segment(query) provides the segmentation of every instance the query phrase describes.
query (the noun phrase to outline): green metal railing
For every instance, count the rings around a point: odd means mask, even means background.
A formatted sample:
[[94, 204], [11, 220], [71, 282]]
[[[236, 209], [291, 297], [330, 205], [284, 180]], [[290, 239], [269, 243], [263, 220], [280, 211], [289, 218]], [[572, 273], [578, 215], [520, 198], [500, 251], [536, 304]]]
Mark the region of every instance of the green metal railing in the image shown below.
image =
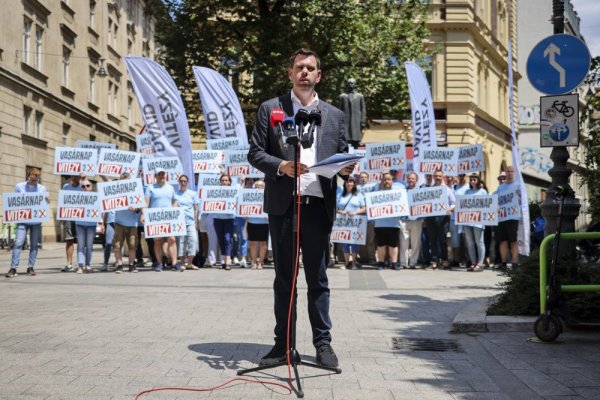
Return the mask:
[[[547, 282], [547, 265], [548, 261], [547, 252], [551, 242], [555, 239], [555, 234], [550, 234], [544, 238], [540, 246], [540, 312], [542, 315], [546, 312], [548, 283]], [[561, 285], [561, 292], [575, 292], [579, 293], [588, 292], [600, 292], [600, 284], [591, 285]], [[600, 239], [600, 232], [577, 232], [575, 233], [560, 233], [560, 240], [595, 239]]]

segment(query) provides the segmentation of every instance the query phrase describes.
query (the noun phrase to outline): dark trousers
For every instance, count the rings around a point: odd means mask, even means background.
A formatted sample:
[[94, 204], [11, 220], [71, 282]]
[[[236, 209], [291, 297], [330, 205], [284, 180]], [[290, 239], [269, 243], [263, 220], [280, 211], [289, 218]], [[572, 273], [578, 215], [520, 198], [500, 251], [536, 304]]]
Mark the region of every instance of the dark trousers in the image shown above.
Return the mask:
[[232, 250], [232, 240], [234, 233], [235, 228], [234, 225], [235, 219], [225, 219], [215, 218], [213, 221], [213, 225], [217, 236], [222, 257], [223, 256], [231, 256]]
[[[138, 262], [143, 263], [143, 252], [141, 242], [141, 237], [144, 232], [144, 226], [138, 226], [137, 236], [138, 240], [138, 244], [136, 250], [136, 258]], [[154, 242], [153, 238], [145, 238], [147, 245], [150, 259], [153, 263], [157, 262], [154, 252]]]
[[448, 220], [448, 216], [437, 216], [435, 217], [430, 217], [426, 218], [429, 237], [429, 242], [432, 260], [439, 261], [448, 261], [448, 248], [446, 227]]
[[[332, 325], [329, 315], [330, 291], [328, 287], [328, 280], [326, 272], [329, 253], [328, 247], [331, 224], [323, 204], [301, 205], [300, 244], [307, 288], [308, 312], [312, 330], [314, 346], [331, 343], [330, 329]], [[274, 310], [276, 321], [275, 330], [275, 341], [285, 345], [286, 341], [288, 314], [293, 276], [295, 243], [293, 243], [293, 210], [291, 205], [286, 214], [279, 216], [269, 215], [269, 226], [271, 235], [275, 267], [274, 294]]]

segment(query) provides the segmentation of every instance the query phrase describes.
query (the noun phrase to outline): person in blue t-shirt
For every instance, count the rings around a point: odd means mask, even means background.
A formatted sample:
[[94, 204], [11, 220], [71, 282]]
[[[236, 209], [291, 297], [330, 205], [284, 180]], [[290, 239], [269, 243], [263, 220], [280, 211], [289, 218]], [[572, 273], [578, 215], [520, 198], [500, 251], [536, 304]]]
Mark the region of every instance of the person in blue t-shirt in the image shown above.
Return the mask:
[[[180, 207], [184, 210], [186, 226], [186, 235], [177, 237], [178, 256], [180, 257], [181, 271], [183, 271], [187, 268], [195, 270], [200, 269], [191, 262], [198, 251], [198, 233], [199, 225], [198, 214], [200, 201], [197, 192], [188, 189], [189, 178], [185, 175], [181, 175], [178, 180], [179, 184], [179, 188], [175, 193], [175, 198]], [[184, 258], [187, 252], [187, 260]]]
[[[11, 266], [5, 277], [10, 278], [17, 276], [17, 269], [19, 265], [22, 248], [26, 240], [28, 230], [30, 234], [30, 242], [28, 266], [26, 275], [33, 276], [37, 275], [34, 269], [37, 257], [38, 245], [41, 240], [41, 223], [27, 223], [23, 222], [17, 224], [15, 240], [12, 251]], [[27, 181], [16, 184], [14, 192], [17, 193], [36, 192], [45, 194], [45, 200], [49, 203], [48, 193], [45, 187], [39, 183], [39, 178], [42, 172], [37, 168], [31, 168], [29, 172], [29, 176]]]
[[[350, 216], [357, 215], [362, 215], [366, 213], [366, 203], [364, 195], [358, 191], [355, 180], [351, 175], [344, 183], [342, 192], [337, 201], [336, 213], [339, 215], [346, 215]], [[343, 244], [342, 246], [344, 255], [344, 265], [341, 269], [347, 268], [352, 269], [359, 268], [360, 266], [357, 261], [358, 255], [358, 245]], [[352, 254], [352, 264], [350, 264], [350, 254]]]
[[[88, 273], [92, 273], [91, 264], [94, 239], [96, 231], [97, 222], [81, 221], [76, 221], [77, 256], [78, 266], [76, 273], [81, 274], [84, 272]], [[93, 188], [92, 183], [86, 178], [80, 180], [80, 185], [84, 192], [91, 192]]]
[[[235, 214], [223, 214], [213, 213], [213, 223], [219, 244], [220, 249], [224, 262], [221, 269], [231, 270], [232, 239], [234, 234], [235, 226], [234, 227], [235, 218]], [[220, 186], [231, 186], [231, 176], [227, 174], [222, 174], [220, 177]]]
[[[499, 242], [499, 249], [501, 261], [502, 263], [501, 268], [511, 268], [513, 264], [518, 264], [518, 229], [520, 217], [515, 217], [512, 219], [499, 222], [495, 232], [497, 242]], [[500, 194], [510, 192], [516, 192], [520, 200], [520, 185], [514, 181], [514, 167], [508, 166], [505, 171], [506, 179], [498, 188], [495, 193]]]
[[[395, 270], [399, 270], [398, 255], [400, 224], [400, 217], [390, 217], [374, 220], [375, 239], [377, 247], [377, 270], [384, 270], [386, 254], [388, 256], [391, 267]], [[393, 184], [393, 176], [388, 172], [384, 172], [381, 179], [379, 190], [392, 190]]]
[[[126, 209], [114, 212], [115, 232], [113, 242], [112, 242], [114, 250], [116, 262], [116, 268], [115, 272], [119, 274], [123, 272], [123, 256], [122, 252], [123, 244], [126, 241], [128, 248], [129, 265], [128, 270], [132, 273], [137, 273], [138, 271], [135, 265], [136, 253], [138, 242], [138, 229], [141, 209], [130, 207]], [[125, 180], [130, 178], [129, 173], [122, 173], [118, 179]]]
[[[469, 271], [478, 272], [482, 271], [484, 267], [485, 251], [484, 233], [485, 227], [481, 224], [471, 223], [467, 225], [463, 225], [463, 229], [464, 233], [468, 256], [470, 260], [470, 265], [467, 270]], [[482, 187], [481, 180], [478, 174], [474, 173], [469, 178], [469, 187], [463, 195], [484, 196], [488, 194], [486, 190]]]
[[[65, 266], [61, 271], [64, 272], [72, 272], [76, 269], [73, 265], [73, 257], [75, 248], [74, 244], [76, 236], [76, 225], [74, 221], [63, 221], [63, 239], [65, 243], [66, 258], [67, 262]], [[85, 179], [87, 177], [83, 172], [78, 175], [70, 176], [69, 181], [62, 188], [62, 190], [73, 191], [81, 191], [82, 189], [80, 183], [81, 179]]]
[[[145, 192], [146, 208], [176, 207], [177, 203], [175, 197], [175, 191], [172, 185], [166, 183], [166, 171], [160, 167], [155, 170], [155, 183], [147, 187]], [[163, 256], [165, 255], [163, 251], [163, 244], [166, 243], [167, 247], [167, 255], [176, 270], [180, 270], [180, 266], [177, 260], [177, 250], [176, 241], [173, 235], [168, 237], [158, 237], [153, 239], [154, 251], [157, 262], [154, 267], [155, 271], [160, 272], [164, 269], [163, 262]], [[144, 223], [142, 214], [142, 223]]]

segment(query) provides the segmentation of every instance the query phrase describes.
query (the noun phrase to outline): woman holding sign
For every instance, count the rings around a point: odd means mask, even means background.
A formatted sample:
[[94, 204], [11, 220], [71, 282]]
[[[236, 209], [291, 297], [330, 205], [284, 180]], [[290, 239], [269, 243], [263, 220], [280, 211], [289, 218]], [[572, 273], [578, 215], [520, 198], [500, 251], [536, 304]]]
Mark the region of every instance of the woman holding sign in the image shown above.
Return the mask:
[[[467, 250], [471, 264], [467, 270], [473, 272], [479, 272], [483, 270], [485, 254], [484, 229], [484, 225], [471, 223], [473, 224], [464, 225], [464, 232]], [[474, 173], [469, 177], [469, 187], [464, 194], [467, 196], [480, 196], [489, 194], [483, 187], [479, 176]]]
[[[81, 274], [84, 272], [89, 273], [92, 273], [91, 264], [94, 236], [96, 231], [96, 222], [76, 221], [76, 228], [77, 252], [78, 267], [76, 273]], [[86, 178], [81, 180], [80, 185], [84, 192], [91, 192], [93, 187], [91, 182]]]
[[[226, 270], [231, 270], [231, 262], [232, 240], [234, 233], [235, 214], [213, 214], [213, 223], [217, 236], [222, 257], [224, 261], [222, 268]], [[231, 186], [231, 177], [227, 174], [222, 174], [220, 177], [220, 186]]]
[[[387, 255], [392, 268], [395, 270], [400, 270], [400, 266], [398, 262], [399, 247], [400, 221], [400, 217], [379, 218], [374, 221], [375, 239], [377, 246], [377, 270], [383, 270], [386, 256]], [[388, 171], [382, 175], [382, 179], [378, 190], [392, 190], [393, 183], [393, 177]]]
[[[355, 180], [351, 175], [345, 182], [343, 186], [343, 190], [340, 197], [338, 197], [336, 213], [343, 216], [350, 216], [366, 214], [366, 201], [364, 195], [358, 191]], [[343, 244], [342, 246], [344, 255], [344, 266], [340, 269], [354, 269], [359, 268], [359, 264], [357, 263], [358, 251], [358, 245]], [[350, 253], [352, 253], [352, 264], [350, 264]]]
[[[265, 257], [266, 259], [269, 234], [268, 218], [254, 217], [248, 217], [246, 228], [248, 235], [249, 247], [251, 258], [251, 270], [263, 269], [263, 264]], [[264, 190], [265, 186], [265, 181], [259, 180], [254, 183], [254, 188]]]
[[[197, 192], [188, 189], [189, 178], [185, 175], [181, 175], [178, 180], [179, 184], [179, 188], [175, 193], [175, 198], [179, 205], [184, 210], [186, 225], [186, 235], [177, 237], [177, 242], [178, 254], [181, 264], [181, 272], [187, 268], [195, 270], [200, 269], [191, 262], [198, 251], [198, 230], [199, 226], [198, 219], [199, 203], [200, 203]], [[187, 251], [187, 260], [184, 258]]]

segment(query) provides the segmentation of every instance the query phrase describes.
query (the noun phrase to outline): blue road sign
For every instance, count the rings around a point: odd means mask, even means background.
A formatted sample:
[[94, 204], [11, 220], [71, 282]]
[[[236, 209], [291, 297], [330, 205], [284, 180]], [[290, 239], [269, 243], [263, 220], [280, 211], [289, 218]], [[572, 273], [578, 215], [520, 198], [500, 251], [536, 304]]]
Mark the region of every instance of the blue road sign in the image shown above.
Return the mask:
[[565, 34], [557, 34], [545, 38], [535, 46], [529, 55], [527, 62], [527, 75], [530, 82], [537, 90], [543, 93], [553, 95], [568, 93], [581, 84], [589, 70], [591, 59], [589, 50], [583, 41], [574, 36]]

